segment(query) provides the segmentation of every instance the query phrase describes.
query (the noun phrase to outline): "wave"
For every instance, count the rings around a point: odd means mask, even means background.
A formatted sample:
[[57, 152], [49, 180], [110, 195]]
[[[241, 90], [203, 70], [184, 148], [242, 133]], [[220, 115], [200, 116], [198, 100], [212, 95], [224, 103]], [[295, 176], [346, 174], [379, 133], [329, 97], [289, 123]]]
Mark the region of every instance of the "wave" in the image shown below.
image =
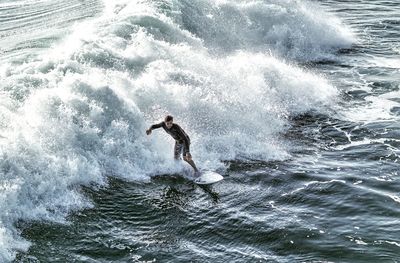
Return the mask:
[[[17, 251], [29, 249], [29, 243], [20, 237], [20, 230], [14, 226], [16, 221], [45, 220], [63, 223], [69, 212], [91, 206], [79, 189], [79, 185], [106, 185], [108, 175], [139, 181], [149, 181], [152, 175], [182, 171], [183, 167], [172, 160], [172, 140], [161, 132], [154, 132], [150, 138], [143, 133], [149, 125], [162, 119], [165, 114], [172, 114], [192, 138], [192, 154], [200, 167], [211, 169], [224, 168], [223, 161], [239, 159], [284, 159], [289, 157], [288, 147], [280, 136], [288, 127], [287, 117], [313, 110], [323, 111], [336, 102], [337, 90], [322, 77], [287, 62], [288, 57], [311, 57], [314, 51], [323, 52], [334, 47], [352, 43], [338, 24], [330, 25], [329, 19], [319, 20], [301, 1], [291, 5], [288, 1], [201, 1], [196, 4], [186, 1], [119, 1], [105, 4], [102, 17], [77, 24], [70, 35], [50, 49], [47, 54], [28, 61], [12, 62], [1, 65], [0, 104], [0, 208], [3, 212], [0, 217], [0, 261], [12, 261]], [[321, 35], [323, 30], [336, 33], [324, 39]], [[303, 42], [295, 38], [291, 39], [290, 35], [303, 37]], [[234, 31], [226, 30], [232, 22]]]
[[205, 0], [195, 2], [186, 0], [180, 2], [179, 10], [174, 12], [180, 14], [175, 16], [175, 20], [180, 21], [180, 26], [202, 39], [207, 46], [218, 52], [233, 52], [243, 49], [255, 51], [268, 52], [282, 57], [304, 61], [333, 58], [332, 53], [336, 50], [350, 47], [356, 40], [350, 28], [344, 26], [339, 19], [327, 13], [318, 6], [306, 1], [292, 1], [288, 0], [282, 1], [271, 0], [257, 1], [213, 1]]

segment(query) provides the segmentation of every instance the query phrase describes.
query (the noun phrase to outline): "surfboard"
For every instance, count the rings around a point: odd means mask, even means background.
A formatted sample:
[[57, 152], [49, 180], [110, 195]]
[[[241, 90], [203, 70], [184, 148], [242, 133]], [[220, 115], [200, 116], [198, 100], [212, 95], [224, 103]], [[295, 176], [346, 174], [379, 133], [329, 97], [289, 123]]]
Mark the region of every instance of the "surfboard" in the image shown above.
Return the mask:
[[212, 184], [220, 181], [223, 180], [223, 176], [215, 172], [211, 171], [204, 171], [206, 172], [202, 172], [201, 175], [194, 180], [195, 183], [203, 185]]

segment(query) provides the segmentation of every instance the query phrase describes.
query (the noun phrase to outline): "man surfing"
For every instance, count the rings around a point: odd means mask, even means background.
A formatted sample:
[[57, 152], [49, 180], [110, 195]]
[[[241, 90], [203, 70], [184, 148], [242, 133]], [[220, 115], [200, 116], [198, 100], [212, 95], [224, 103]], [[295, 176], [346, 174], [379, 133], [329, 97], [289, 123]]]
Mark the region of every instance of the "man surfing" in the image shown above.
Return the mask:
[[183, 154], [183, 158], [186, 162], [192, 166], [195, 172], [195, 176], [200, 174], [194, 162], [190, 153], [190, 138], [181, 127], [177, 124], [173, 123], [173, 116], [167, 115], [163, 122], [156, 124], [152, 125], [146, 132], [147, 135], [150, 135], [154, 129], [162, 128], [175, 139], [174, 156], [175, 160], [180, 160], [181, 153]]

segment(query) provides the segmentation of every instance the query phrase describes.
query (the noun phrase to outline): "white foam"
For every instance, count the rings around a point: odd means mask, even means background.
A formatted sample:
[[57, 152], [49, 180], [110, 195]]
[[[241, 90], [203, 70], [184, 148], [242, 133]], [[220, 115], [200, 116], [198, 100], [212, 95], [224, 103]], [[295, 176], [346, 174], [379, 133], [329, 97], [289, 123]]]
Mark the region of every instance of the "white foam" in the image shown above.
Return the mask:
[[366, 60], [370, 67], [371, 65], [374, 66], [379, 67], [396, 69], [400, 69], [400, 59], [396, 57], [389, 58], [375, 56], [370, 59]]
[[348, 120], [356, 122], [362, 122], [367, 123], [385, 121], [390, 120], [397, 119], [397, 116], [392, 113], [392, 108], [400, 107], [400, 103], [395, 101], [399, 92], [395, 91], [396, 92], [391, 92], [378, 96], [369, 96], [365, 97], [366, 104], [356, 108], [352, 108], [346, 111], [342, 112], [343, 116]]

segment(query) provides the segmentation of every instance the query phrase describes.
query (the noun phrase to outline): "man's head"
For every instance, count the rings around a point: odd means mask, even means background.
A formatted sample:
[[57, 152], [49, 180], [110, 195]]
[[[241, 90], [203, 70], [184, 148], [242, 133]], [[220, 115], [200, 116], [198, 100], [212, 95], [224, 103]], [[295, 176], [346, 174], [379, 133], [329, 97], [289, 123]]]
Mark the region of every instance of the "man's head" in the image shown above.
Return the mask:
[[167, 115], [164, 120], [165, 123], [167, 128], [170, 129], [172, 127], [173, 121], [173, 116], [169, 115]]

